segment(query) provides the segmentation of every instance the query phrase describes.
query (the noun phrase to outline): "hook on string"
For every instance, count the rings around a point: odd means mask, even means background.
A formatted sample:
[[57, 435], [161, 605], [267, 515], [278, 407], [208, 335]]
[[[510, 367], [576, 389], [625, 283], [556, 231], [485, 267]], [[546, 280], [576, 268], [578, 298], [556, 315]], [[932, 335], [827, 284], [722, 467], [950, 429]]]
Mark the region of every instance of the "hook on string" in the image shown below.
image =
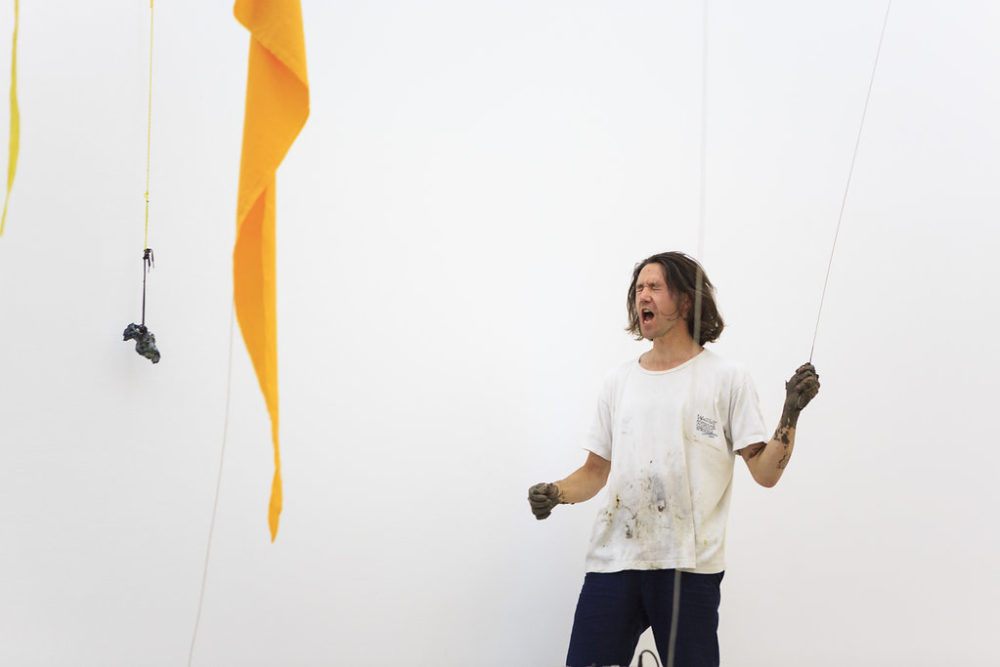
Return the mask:
[[139, 355], [149, 359], [154, 364], [159, 362], [161, 355], [157, 348], [154, 334], [145, 326], [146, 290], [147, 277], [149, 270], [155, 266], [153, 250], [147, 247], [144, 251], [142, 259], [143, 267], [143, 282], [142, 315], [140, 324], [130, 323], [123, 332], [123, 341], [135, 340], [135, 350]]
[[143, 290], [142, 313], [141, 325], [145, 325], [146, 286], [146, 280], [149, 272], [155, 265], [154, 257], [152, 249], [148, 248], [145, 248], [142, 260], [143, 262]]

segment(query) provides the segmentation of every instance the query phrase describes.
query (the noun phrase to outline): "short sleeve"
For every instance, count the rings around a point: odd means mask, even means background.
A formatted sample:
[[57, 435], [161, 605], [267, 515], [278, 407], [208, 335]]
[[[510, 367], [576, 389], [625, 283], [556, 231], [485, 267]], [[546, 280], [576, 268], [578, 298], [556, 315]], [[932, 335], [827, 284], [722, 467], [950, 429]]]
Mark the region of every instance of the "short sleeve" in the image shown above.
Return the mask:
[[584, 448], [607, 460], [611, 460], [612, 448], [613, 414], [613, 381], [609, 377], [604, 384], [597, 405], [596, 413], [586, 437]]
[[770, 438], [764, 423], [757, 392], [752, 379], [747, 371], [741, 368], [734, 376], [731, 388], [730, 405], [730, 428], [733, 451], [737, 451], [749, 445], [761, 442], [767, 442]]

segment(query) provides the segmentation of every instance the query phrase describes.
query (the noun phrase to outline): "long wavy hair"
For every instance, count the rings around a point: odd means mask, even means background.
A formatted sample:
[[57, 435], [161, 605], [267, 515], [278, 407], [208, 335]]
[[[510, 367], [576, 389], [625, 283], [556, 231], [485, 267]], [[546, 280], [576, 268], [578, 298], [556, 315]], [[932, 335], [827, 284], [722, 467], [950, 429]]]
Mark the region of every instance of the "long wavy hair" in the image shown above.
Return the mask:
[[663, 267], [668, 291], [683, 310], [689, 333], [695, 339], [695, 311], [700, 309], [700, 321], [697, 334], [699, 346], [717, 340], [724, 329], [724, 322], [715, 303], [715, 288], [698, 262], [684, 253], [678, 252], [664, 252], [644, 259], [635, 266], [627, 297], [628, 326], [625, 330], [635, 336], [637, 341], [642, 339], [639, 316], [635, 301], [637, 279], [643, 268], [649, 264], [654, 262]]

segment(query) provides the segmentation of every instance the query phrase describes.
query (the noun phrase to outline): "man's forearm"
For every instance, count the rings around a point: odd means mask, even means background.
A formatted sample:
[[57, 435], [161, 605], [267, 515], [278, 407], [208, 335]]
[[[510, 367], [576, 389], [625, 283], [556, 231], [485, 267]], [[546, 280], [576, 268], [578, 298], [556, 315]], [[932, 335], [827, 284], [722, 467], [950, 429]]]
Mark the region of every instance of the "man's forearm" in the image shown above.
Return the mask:
[[559, 490], [559, 499], [561, 503], [571, 504], [588, 500], [596, 495], [603, 487], [607, 480], [607, 472], [596, 470], [589, 466], [584, 465], [566, 478], [555, 483]]
[[528, 501], [536, 518], [541, 520], [549, 517], [553, 508], [560, 503], [570, 504], [587, 500], [594, 496], [606, 484], [610, 471], [611, 461], [590, 452], [586, 463], [566, 478], [554, 483], [543, 482], [530, 487], [528, 493]]
[[786, 405], [784, 409], [778, 426], [771, 440], [763, 447], [751, 453], [748, 461], [755, 480], [765, 487], [772, 487], [777, 483], [789, 461], [794, 448], [796, 428], [799, 411]]
[[786, 398], [779, 424], [771, 440], [767, 444], [759, 443], [748, 446], [740, 450], [755, 480], [764, 487], [772, 487], [778, 482], [790, 459], [794, 446], [797, 421], [801, 412], [817, 394], [819, 390], [819, 377], [811, 363], [807, 363], [799, 367], [794, 375], [785, 383], [786, 391]]

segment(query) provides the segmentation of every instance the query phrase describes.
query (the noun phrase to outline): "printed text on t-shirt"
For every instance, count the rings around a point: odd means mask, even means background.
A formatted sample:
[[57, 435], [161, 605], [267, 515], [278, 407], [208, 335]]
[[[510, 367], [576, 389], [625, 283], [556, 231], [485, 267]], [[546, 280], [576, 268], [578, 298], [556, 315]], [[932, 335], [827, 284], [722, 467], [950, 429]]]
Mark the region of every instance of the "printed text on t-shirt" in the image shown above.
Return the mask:
[[696, 427], [699, 432], [710, 437], [717, 437], [717, 420], [705, 417], [699, 414], [696, 420]]

